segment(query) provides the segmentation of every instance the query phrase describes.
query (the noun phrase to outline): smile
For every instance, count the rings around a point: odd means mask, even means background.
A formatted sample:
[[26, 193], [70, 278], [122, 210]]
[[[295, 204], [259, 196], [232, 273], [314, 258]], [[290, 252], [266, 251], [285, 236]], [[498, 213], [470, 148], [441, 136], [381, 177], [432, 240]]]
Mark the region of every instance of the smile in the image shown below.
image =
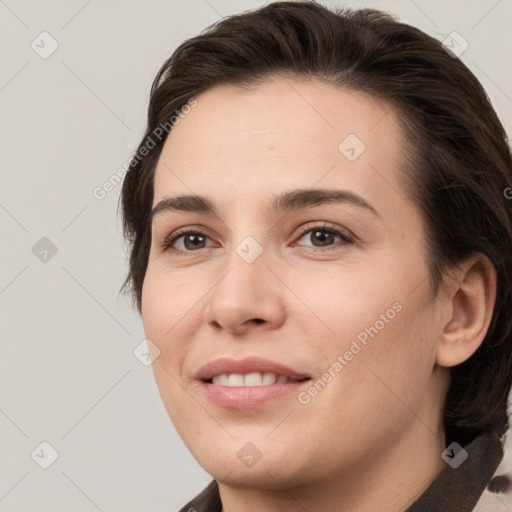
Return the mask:
[[298, 369], [292, 368], [279, 362], [255, 356], [237, 360], [227, 357], [210, 361], [200, 368], [195, 377], [198, 382], [203, 393], [209, 401], [223, 408], [233, 409], [256, 408], [271, 400], [287, 396], [290, 400], [304, 387], [306, 382], [311, 380], [311, 376]]

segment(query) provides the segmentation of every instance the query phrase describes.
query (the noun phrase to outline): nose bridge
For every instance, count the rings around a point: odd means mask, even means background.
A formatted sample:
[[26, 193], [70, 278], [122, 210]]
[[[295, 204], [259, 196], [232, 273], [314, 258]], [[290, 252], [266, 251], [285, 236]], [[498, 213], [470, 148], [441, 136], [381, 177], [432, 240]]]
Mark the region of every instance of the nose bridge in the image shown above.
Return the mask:
[[233, 331], [240, 329], [248, 320], [255, 320], [278, 324], [284, 310], [279, 291], [278, 283], [274, 282], [275, 278], [267, 267], [270, 251], [265, 249], [253, 235], [242, 234], [242, 241], [236, 242], [236, 233], [233, 231], [233, 244], [228, 244], [229, 250], [225, 257], [221, 278], [213, 289], [208, 306], [205, 313], [207, 322], [213, 322]]
[[223, 301], [233, 299], [238, 302], [243, 303], [245, 298], [249, 301], [256, 295], [260, 295], [262, 291], [260, 288], [264, 288], [269, 292], [269, 284], [265, 281], [272, 276], [266, 266], [268, 262], [268, 251], [264, 251], [263, 246], [252, 236], [245, 236], [240, 243], [234, 242], [230, 247], [229, 251], [226, 255], [224, 276], [218, 284], [217, 289], [217, 296], [222, 296]]
[[[230, 232], [229, 237], [232, 239], [224, 246], [229, 249], [225, 257], [226, 269], [232, 269], [229, 273], [242, 273], [238, 277], [243, 279], [246, 275], [250, 276], [255, 274], [268, 272], [266, 266], [269, 254], [268, 240], [266, 228], [263, 224], [251, 223], [246, 220], [252, 215], [258, 215], [258, 212], [250, 213], [248, 208], [240, 205], [238, 210], [232, 213], [232, 218], [236, 220], [230, 225]], [[266, 246], [264, 250], [264, 243]]]

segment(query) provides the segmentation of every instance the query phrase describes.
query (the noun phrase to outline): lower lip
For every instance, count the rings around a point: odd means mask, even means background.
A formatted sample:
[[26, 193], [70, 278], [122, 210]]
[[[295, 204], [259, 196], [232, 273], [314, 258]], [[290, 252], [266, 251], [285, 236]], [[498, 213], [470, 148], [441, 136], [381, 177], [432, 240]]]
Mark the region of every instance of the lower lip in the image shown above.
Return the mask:
[[217, 405], [228, 408], [239, 409], [254, 408], [259, 406], [270, 400], [289, 395], [293, 393], [297, 394], [301, 388], [308, 383], [310, 379], [298, 382], [278, 383], [270, 385], [239, 387], [232, 387], [221, 385], [217, 385], [207, 382], [201, 382], [201, 386], [208, 399]]

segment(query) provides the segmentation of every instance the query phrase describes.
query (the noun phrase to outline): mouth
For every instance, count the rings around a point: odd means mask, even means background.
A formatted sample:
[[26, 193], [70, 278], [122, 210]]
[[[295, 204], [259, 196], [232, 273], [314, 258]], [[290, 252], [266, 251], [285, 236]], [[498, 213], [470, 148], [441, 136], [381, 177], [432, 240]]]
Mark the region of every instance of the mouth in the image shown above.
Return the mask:
[[248, 408], [254, 408], [262, 405], [269, 400], [287, 396], [289, 397], [311, 380], [310, 376], [276, 362], [259, 358], [248, 358], [238, 361], [226, 358], [216, 360], [206, 364], [201, 368], [196, 377], [201, 383], [201, 387], [207, 398], [214, 403], [222, 407], [239, 409]]

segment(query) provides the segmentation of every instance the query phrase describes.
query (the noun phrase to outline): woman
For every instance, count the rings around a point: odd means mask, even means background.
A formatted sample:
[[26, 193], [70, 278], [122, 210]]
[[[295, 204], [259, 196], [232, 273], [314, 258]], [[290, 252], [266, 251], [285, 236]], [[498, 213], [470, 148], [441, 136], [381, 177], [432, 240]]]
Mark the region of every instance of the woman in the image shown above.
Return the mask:
[[476, 78], [444, 45], [418, 30], [375, 10], [331, 10], [313, 3], [276, 2], [255, 11], [223, 19], [201, 35], [184, 42], [163, 65], [152, 86], [147, 129], [124, 182], [121, 200], [125, 235], [130, 244], [130, 269], [125, 285], [130, 287], [150, 345], [155, 376], [165, 407], [187, 447], [214, 481], [182, 510], [235, 512], [244, 510], [379, 511], [473, 510], [503, 456], [502, 442], [508, 426], [507, 399], [512, 380], [512, 202], [512, 162], [505, 131]]

